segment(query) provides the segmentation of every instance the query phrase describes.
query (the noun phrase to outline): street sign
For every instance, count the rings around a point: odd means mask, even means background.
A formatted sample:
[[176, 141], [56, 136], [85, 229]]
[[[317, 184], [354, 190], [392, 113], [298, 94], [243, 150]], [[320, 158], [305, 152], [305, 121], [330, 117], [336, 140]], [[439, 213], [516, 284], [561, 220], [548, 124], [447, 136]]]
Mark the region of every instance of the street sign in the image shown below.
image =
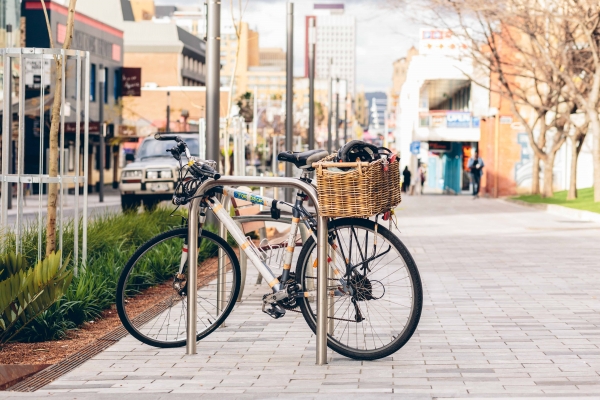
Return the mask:
[[123, 67], [121, 70], [121, 94], [123, 97], [128, 96], [134, 96], [138, 97], [141, 96], [141, 68]]
[[420, 152], [420, 148], [421, 144], [419, 141], [415, 141], [410, 143], [410, 152], [414, 155], [418, 155]]

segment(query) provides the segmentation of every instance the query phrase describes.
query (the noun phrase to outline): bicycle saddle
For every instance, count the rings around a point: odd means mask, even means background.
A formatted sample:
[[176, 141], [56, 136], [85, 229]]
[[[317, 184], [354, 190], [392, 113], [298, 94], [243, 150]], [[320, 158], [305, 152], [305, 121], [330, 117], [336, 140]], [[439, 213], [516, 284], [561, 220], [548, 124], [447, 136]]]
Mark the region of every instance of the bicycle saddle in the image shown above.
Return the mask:
[[279, 153], [277, 159], [281, 161], [293, 163], [297, 168], [312, 171], [313, 169], [312, 164], [328, 156], [329, 154], [326, 150], [320, 149], [315, 149], [302, 152], [295, 152], [287, 151]]

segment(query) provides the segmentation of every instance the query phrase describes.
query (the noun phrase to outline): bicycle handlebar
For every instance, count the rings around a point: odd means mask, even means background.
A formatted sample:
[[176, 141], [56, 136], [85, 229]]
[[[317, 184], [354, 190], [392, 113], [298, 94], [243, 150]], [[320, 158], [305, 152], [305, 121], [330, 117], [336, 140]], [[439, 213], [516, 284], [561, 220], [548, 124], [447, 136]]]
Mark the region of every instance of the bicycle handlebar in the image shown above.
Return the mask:
[[156, 133], [154, 136], [155, 139], [161, 141], [165, 141], [172, 140], [177, 142], [178, 143], [183, 142], [183, 141], [180, 136], [176, 135], [168, 135], [170, 134], [163, 135], [160, 133]]

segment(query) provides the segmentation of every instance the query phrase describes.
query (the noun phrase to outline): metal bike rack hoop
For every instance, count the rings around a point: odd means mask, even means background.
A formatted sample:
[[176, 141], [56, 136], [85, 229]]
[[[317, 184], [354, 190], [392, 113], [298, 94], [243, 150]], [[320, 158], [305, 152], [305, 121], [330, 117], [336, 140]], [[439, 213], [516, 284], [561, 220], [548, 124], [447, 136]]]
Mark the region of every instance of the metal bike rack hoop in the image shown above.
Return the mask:
[[[196, 190], [196, 195], [200, 195], [212, 188], [218, 186], [244, 186], [289, 187], [303, 191], [312, 201], [315, 206], [318, 224], [317, 238], [318, 258], [317, 283], [317, 322], [316, 345], [316, 365], [322, 365], [327, 364], [327, 250], [328, 235], [327, 226], [327, 217], [320, 217], [317, 194], [313, 186], [296, 178], [272, 177], [257, 177], [225, 176], [217, 180], [206, 181]], [[189, 212], [188, 231], [189, 242], [188, 247], [188, 263], [187, 328], [186, 355], [196, 354], [196, 316], [198, 241], [198, 218], [200, 198], [194, 198], [191, 203]]]

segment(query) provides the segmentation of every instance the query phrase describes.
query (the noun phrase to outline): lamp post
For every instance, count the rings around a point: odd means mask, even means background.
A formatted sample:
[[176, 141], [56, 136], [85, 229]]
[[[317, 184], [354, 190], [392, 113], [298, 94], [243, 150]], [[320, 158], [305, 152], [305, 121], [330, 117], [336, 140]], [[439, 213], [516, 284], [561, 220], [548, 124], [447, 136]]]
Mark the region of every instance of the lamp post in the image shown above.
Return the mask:
[[104, 66], [99, 64], [98, 79], [99, 88], [98, 92], [99, 114], [98, 121], [99, 119], [99, 156], [100, 160], [99, 167], [99, 201], [101, 204], [104, 200], [104, 180], [105, 158], [105, 128], [103, 112], [105, 99], [104, 92], [105, 79], [106, 79]]
[[309, 117], [308, 140], [308, 146], [309, 150], [315, 149], [315, 100], [314, 96], [315, 84], [315, 55], [316, 37], [315, 18], [310, 18], [309, 21]]
[[329, 78], [329, 82], [328, 105], [328, 138], [327, 149], [330, 154], [332, 151], [332, 118], [333, 88], [333, 59], [330, 59]]
[[[287, 7], [287, 43], [286, 66], [286, 125], [285, 146], [286, 150], [293, 151], [293, 98], [293, 29], [294, 5], [292, 2], [288, 2]], [[291, 163], [286, 163], [285, 169], [286, 177], [293, 177], [293, 167]], [[292, 193], [293, 189], [288, 187], [289, 188], [285, 188], [285, 199], [288, 203], [292, 201]]]
[[[220, 0], [208, 0], [207, 15], [207, 35], [206, 58], [207, 71], [206, 88], [207, 92], [206, 99], [206, 123], [207, 159], [219, 162], [220, 150], [220, 54], [220, 24], [221, 4]], [[188, 355], [192, 349], [194, 354], [195, 353], [195, 346], [188, 348]]]

